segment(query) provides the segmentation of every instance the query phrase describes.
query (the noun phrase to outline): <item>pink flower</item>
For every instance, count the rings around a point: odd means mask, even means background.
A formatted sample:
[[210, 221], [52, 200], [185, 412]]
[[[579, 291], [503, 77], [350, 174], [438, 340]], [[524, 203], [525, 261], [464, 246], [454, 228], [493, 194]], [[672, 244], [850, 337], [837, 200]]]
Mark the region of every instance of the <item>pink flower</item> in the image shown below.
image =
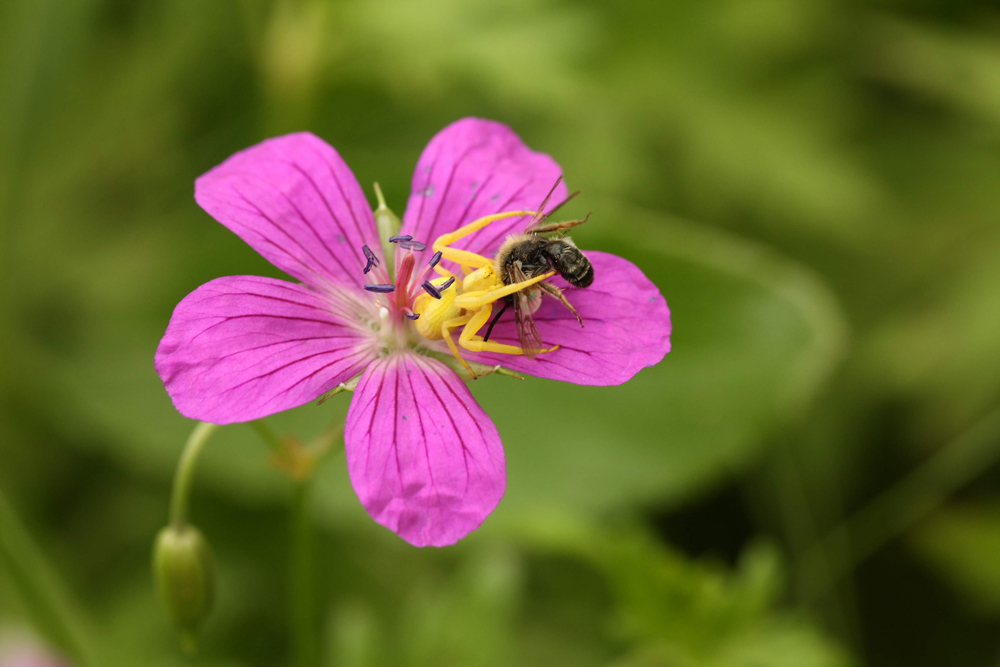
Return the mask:
[[[252, 276], [223, 277], [202, 285], [178, 304], [156, 354], [155, 365], [176, 408], [186, 417], [221, 424], [252, 420], [307, 403], [360, 374], [345, 424], [345, 448], [352, 485], [370, 516], [416, 546], [448, 546], [478, 527], [500, 502], [506, 483], [504, 452], [495, 426], [451, 368], [425, 352], [448, 352], [442, 342], [422, 339], [411, 324], [413, 300], [427, 274], [433, 239], [481, 217], [498, 212], [536, 209], [562, 173], [551, 157], [531, 151], [506, 125], [469, 117], [444, 128], [426, 147], [417, 166], [400, 233], [427, 244], [409, 242], [396, 253], [397, 276], [391, 294], [373, 213], [354, 175], [334, 149], [308, 132], [279, 137], [239, 152], [195, 181], [195, 199], [201, 207], [299, 283]], [[660, 361], [670, 349], [670, 315], [660, 291], [631, 262], [603, 252], [586, 252], [596, 275], [591, 287], [565, 291], [586, 326], [554, 299], [545, 299], [534, 317], [545, 344], [559, 349], [535, 357], [462, 351], [464, 358], [533, 375], [588, 385], [616, 385]], [[491, 258], [508, 235], [525, 230], [527, 217], [501, 219], [453, 245]], [[510, 315], [499, 323], [489, 340], [518, 344], [515, 326]], [[566, 187], [559, 183], [552, 201], [566, 199]], [[558, 275], [551, 283], [567, 288]]]

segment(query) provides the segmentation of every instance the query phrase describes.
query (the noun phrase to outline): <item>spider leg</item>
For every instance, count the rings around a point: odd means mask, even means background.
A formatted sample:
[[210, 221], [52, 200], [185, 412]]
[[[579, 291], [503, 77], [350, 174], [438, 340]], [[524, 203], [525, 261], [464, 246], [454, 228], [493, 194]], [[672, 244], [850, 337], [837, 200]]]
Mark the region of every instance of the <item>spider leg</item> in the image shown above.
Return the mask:
[[442, 325], [441, 333], [452, 354], [469, 372], [473, 380], [478, 377], [467, 362], [462, 357], [456, 345], [451, 333], [451, 329], [467, 324], [472, 319], [473, 315], [464, 315], [445, 321]]
[[442, 253], [442, 258], [450, 260], [459, 264], [465, 267], [471, 267], [476, 269], [493, 264], [493, 260], [468, 251], [447, 247], [437, 250]]
[[[492, 305], [486, 304], [470, 318], [460, 334], [459, 343], [463, 348], [476, 352], [494, 352], [515, 355], [524, 355], [524, 350], [519, 346], [486, 341], [475, 333], [489, 320], [492, 310]], [[558, 345], [539, 351], [543, 353], [556, 350], [559, 346]]]
[[517, 211], [510, 211], [487, 216], [478, 219], [464, 226], [453, 232], [441, 236], [436, 239], [433, 244], [433, 251], [443, 250], [448, 246], [466, 236], [485, 227], [495, 221], [506, 218], [537, 215], [536, 211], [528, 211], [521, 210]]
[[508, 285], [500, 285], [491, 289], [466, 292], [455, 297], [454, 305], [469, 310], [475, 310], [491, 303], [505, 296], [512, 294], [552, 276], [556, 272], [548, 272], [530, 279]]

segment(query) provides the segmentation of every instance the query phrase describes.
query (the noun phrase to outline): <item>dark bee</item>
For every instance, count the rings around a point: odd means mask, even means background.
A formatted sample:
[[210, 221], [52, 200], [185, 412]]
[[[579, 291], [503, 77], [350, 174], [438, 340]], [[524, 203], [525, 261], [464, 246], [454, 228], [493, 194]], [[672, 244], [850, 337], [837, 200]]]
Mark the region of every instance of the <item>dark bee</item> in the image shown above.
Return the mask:
[[[593, 266], [568, 236], [545, 236], [558, 233], [583, 223], [586, 219], [555, 223], [542, 224], [558, 207], [547, 214], [539, 213], [525, 233], [508, 237], [495, 255], [494, 268], [504, 283], [508, 285], [531, 279], [554, 270], [574, 287], [585, 288], [590, 286], [594, 279]], [[488, 340], [494, 326], [508, 306], [513, 306], [519, 338], [525, 356], [533, 359], [543, 348], [543, 343], [532, 317], [540, 305], [542, 294], [546, 293], [557, 299], [575, 315], [582, 327], [582, 319], [558, 287], [545, 281], [504, 298], [504, 306], [491, 321], [483, 341]], [[544, 209], [548, 196], [539, 208]]]
[[520, 272], [529, 279], [550, 271], [554, 270], [574, 287], [588, 288], [593, 282], [594, 272], [591, 264], [569, 237], [549, 238], [539, 235], [545, 231], [536, 230], [529, 233], [509, 237], [498, 252], [495, 261], [495, 268], [507, 285], [517, 281], [512, 276], [515, 265], [520, 265]]

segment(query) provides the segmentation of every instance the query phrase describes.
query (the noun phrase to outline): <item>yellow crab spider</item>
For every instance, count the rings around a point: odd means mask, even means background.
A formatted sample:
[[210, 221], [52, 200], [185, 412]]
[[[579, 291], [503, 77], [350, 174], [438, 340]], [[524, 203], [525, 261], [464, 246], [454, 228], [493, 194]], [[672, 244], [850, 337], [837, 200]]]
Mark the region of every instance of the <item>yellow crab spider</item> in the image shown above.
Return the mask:
[[[442, 276], [430, 282], [440, 296], [430, 293], [421, 294], [414, 303], [413, 312], [419, 316], [414, 323], [418, 333], [430, 340], [444, 340], [455, 358], [468, 370], [472, 378], [476, 379], [477, 375], [462, 357], [452, 335], [452, 330], [462, 326], [458, 343], [462, 348], [475, 352], [494, 352], [515, 355], [524, 355], [524, 350], [518, 346], [486, 341], [476, 333], [490, 320], [493, 302], [536, 284], [554, 275], [554, 270], [527, 280], [506, 285], [494, 266], [494, 260], [468, 251], [449, 247], [453, 243], [485, 227], [495, 221], [506, 218], [538, 215], [533, 211], [511, 211], [483, 217], [435, 240], [432, 249], [443, 257], [460, 265], [465, 275], [461, 280], [438, 264], [434, 269]], [[544, 353], [556, 350], [558, 345], [539, 351]]]

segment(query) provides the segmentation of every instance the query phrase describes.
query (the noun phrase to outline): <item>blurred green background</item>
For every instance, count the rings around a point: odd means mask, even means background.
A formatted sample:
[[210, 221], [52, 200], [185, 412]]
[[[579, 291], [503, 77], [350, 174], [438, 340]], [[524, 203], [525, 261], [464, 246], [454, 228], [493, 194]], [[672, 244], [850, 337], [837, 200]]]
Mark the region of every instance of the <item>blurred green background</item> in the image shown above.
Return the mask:
[[[570, 188], [584, 191], [566, 213], [594, 213], [577, 242], [630, 257], [659, 285], [674, 313], [673, 353], [620, 388], [586, 388], [533, 379], [490, 378], [471, 387], [504, 438], [510, 480], [505, 500], [481, 529], [453, 548], [415, 550], [367, 518], [349, 486], [342, 454], [324, 463], [315, 487], [317, 620], [323, 666], [595, 665], [669, 667], [1000, 666], [1000, 191], [1000, 11], [984, 0], [702, 0], [698, 2], [519, 0], [472, 2], [456, 0], [4, 0], [0, 19], [0, 630], [26, 628], [54, 646], [87, 645], [96, 665], [189, 665], [152, 587], [149, 566], [152, 538], [165, 522], [171, 475], [192, 423], [175, 413], [153, 369], [152, 356], [176, 302], [217, 275], [279, 273], [193, 203], [192, 180], [234, 152], [280, 132], [311, 130], [338, 148], [368, 192], [376, 179], [401, 215], [416, 158], [433, 133], [463, 115], [499, 119], [563, 165]], [[219, 603], [203, 629], [198, 665], [290, 665], [288, 517], [292, 488], [249, 427], [232, 425], [211, 441], [194, 487], [193, 518], [214, 546], [219, 574]], [[276, 429], [310, 438], [345, 415], [349, 396], [276, 416]], [[68, 638], [59, 618], [74, 618], [79, 639]]]

